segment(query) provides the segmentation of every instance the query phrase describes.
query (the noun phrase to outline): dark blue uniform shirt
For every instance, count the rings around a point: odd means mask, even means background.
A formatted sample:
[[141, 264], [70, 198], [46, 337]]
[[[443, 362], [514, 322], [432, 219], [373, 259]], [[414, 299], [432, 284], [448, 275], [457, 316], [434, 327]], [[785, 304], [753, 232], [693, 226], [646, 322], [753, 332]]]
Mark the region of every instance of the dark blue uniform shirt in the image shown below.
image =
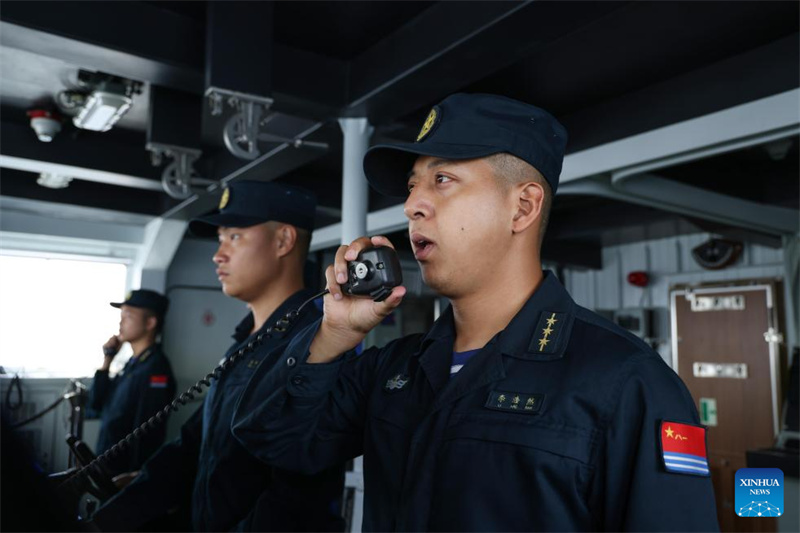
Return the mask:
[[319, 324], [301, 332], [285, 350], [280, 372], [257, 374], [243, 395], [234, 420], [234, 433], [251, 452], [273, 465], [311, 473], [355, 456], [364, 454], [365, 496], [364, 529], [417, 531], [718, 530], [711, 478], [666, 472], [659, 450], [659, 424], [662, 419], [698, 424], [698, 416], [691, 397], [681, 380], [650, 347], [624, 330], [575, 304], [554, 276], [547, 272], [541, 285], [505, 329], [497, 335], [454, 376], [448, 377], [454, 341], [454, 319], [449, 308], [427, 334], [405, 337], [356, 357], [349, 355], [329, 364], [303, 364]]
[[[101, 421], [100, 431], [95, 452], [99, 455], [107, 450], [146, 421], [175, 398], [176, 384], [169, 361], [163, 353], [160, 344], [155, 344], [135, 358], [131, 358], [120, 373], [113, 378], [109, 377], [109, 371], [97, 371], [90, 390], [89, 405], [90, 410], [100, 414]], [[163, 444], [166, 434], [166, 426], [162, 425], [157, 428], [147, 432], [144, 437], [135, 441], [126, 453], [109, 460], [106, 464], [109, 471], [114, 474], [138, 470], [147, 459]]]
[[[201, 407], [181, 429], [181, 437], [162, 447], [144, 467], [141, 475], [122, 492], [110, 500], [95, 516], [95, 522], [104, 530], [133, 530], [190, 500], [192, 529], [199, 531], [278, 531], [301, 530], [327, 531], [344, 529], [339, 507], [345, 478], [341, 462], [316, 476], [310, 477], [269, 467], [253, 456], [234, 438], [230, 430], [236, 401], [257, 367], [266, 370], [272, 368], [288, 342], [295, 334], [319, 318], [321, 313], [312, 305], [308, 305], [287, 332], [273, 332], [255, 352], [240, 359], [213, 383]], [[293, 309], [297, 309], [313, 293], [300, 291], [289, 298], [278, 308], [259, 331], [249, 335], [254, 323], [251, 314], [237, 327], [234, 343], [224, 357], [229, 357]]]

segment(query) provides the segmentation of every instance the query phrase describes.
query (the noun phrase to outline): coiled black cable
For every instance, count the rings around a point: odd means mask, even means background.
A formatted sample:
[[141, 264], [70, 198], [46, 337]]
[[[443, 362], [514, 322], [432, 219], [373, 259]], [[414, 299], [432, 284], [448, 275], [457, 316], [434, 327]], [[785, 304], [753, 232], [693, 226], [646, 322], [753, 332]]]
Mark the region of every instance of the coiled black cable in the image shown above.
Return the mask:
[[244, 356], [254, 351], [263, 344], [264, 340], [272, 336], [273, 331], [284, 333], [290, 329], [303, 309], [314, 300], [329, 293], [327, 289], [305, 301], [298, 309], [290, 311], [273, 325], [258, 335], [245, 346], [236, 351], [224, 361], [190, 387], [178, 397], [106, 451], [79, 469], [65, 480], [59, 487], [63, 489], [69, 484], [77, 482], [94, 470], [103, 475], [101, 463], [115, 457], [121, 453], [135, 441], [159, 424], [164, 422], [170, 412], [177, 412], [180, 407], [195, 399], [196, 394], [202, 393], [203, 389], [211, 386], [211, 380], [219, 380], [221, 375]]
[[[21, 386], [21, 380], [18, 374], [15, 374], [10, 383], [8, 388], [6, 392], [6, 406], [9, 410], [14, 411], [18, 410], [22, 406], [23, 402], [23, 392]], [[17, 402], [13, 404], [11, 402], [11, 397], [13, 389], [16, 389], [17, 393]]]
[[59, 398], [43, 410], [28, 418], [22, 421], [15, 423], [11, 425], [11, 429], [16, 429], [26, 425], [42, 417], [60, 405], [63, 400], [64, 402], [65, 396], [62, 394]]

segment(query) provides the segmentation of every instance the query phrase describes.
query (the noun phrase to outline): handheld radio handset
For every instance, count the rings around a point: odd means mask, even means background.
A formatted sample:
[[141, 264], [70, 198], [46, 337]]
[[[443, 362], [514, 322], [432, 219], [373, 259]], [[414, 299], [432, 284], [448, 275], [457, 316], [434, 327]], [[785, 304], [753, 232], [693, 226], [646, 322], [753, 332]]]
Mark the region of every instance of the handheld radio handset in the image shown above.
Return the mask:
[[342, 285], [343, 292], [353, 296], [368, 296], [377, 302], [385, 300], [391, 293], [392, 289], [402, 283], [402, 269], [395, 251], [391, 247], [382, 246], [362, 250], [355, 261], [348, 262], [348, 281]]

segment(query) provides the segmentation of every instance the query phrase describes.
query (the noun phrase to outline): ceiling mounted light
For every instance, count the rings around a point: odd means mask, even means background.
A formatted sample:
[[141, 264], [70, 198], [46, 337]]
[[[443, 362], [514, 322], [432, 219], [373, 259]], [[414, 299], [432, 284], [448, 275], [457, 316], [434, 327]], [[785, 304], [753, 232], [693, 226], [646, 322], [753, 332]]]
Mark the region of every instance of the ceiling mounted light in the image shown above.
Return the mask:
[[73, 177], [54, 173], [49, 173], [43, 172], [37, 179], [37, 184], [48, 188], [57, 189], [62, 189], [68, 187], [69, 183], [74, 179]]
[[142, 83], [108, 74], [81, 70], [78, 74], [78, 84], [83, 91], [63, 91], [59, 96], [59, 102], [62, 107], [79, 113], [72, 119], [75, 126], [82, 129], [103, 132], [110, 130], [114, 125], [131, 107], [133, 103], [133, 95], [141, 93]]
[[84, 129], [103, 132], [110, 130], [112, 127], [132, 105], [132, 99], [128, 96], [102, 91], [95, 91], [88, 96], [86, 104], [80, 112], [73, 120], [75, 126]]

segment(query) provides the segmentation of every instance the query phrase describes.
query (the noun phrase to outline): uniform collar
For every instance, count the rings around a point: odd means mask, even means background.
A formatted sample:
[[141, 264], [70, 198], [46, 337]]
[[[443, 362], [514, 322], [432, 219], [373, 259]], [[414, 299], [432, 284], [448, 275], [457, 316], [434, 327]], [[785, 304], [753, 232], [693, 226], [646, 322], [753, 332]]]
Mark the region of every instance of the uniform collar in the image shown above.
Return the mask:
[[[563, 286], [551, 271], [545, 271], [541, 284], [509, 324], [497, 337], [497, 349], [506, 355], [523, 359], [538, 360], [552, 360], [562, 358], [568, 343], [574, 319], [576, 305]], [[536, 328], [530, 329], [534, 323]]]
[[[523, 359], [548, 360], [561, 358], [566, 348], [574, 319], [574, 314], [576, 305], [565, 289], [551, 271], [545, 271], [541, 284], [504, 330], [489, 342], [496, 343], [497, 350], [506, 355]], [[423, 339], [416, 356], [423, 353], [429, 344], [440, 341], [449, 342], [452, 346], [455, 336], [454, 320], [452, 307], [448, 306]], [[531, 329], [532, 324], [536, 325], [536, 329]]]
[[154, 355], [157, 350], [159, 346], [156, 342], [144, 350], [137, 356], [131, 358], [132, 364], [139, 364], [145, 362], [149, 358]]
[[240, 323], [236, 326], [235, 331], [232, 336], [236, 342], [240, 342], [244, 341], [250, 335], [254, 325], [254, 317], [251, 311], [242, 319]]
[[[314, 295], [310, 289], [301, 289], [285, 300], [270, 316], [256, 333], [260, 333], [264, 331], [269, 327], [274, 326], [274, 324], [291, 310], [296, 310], [309, 298]], [[236, 327], [234, 334], [232, 336], [239, 344], [249, 337], [254, 326], [254, 317], [251, 311]]]

